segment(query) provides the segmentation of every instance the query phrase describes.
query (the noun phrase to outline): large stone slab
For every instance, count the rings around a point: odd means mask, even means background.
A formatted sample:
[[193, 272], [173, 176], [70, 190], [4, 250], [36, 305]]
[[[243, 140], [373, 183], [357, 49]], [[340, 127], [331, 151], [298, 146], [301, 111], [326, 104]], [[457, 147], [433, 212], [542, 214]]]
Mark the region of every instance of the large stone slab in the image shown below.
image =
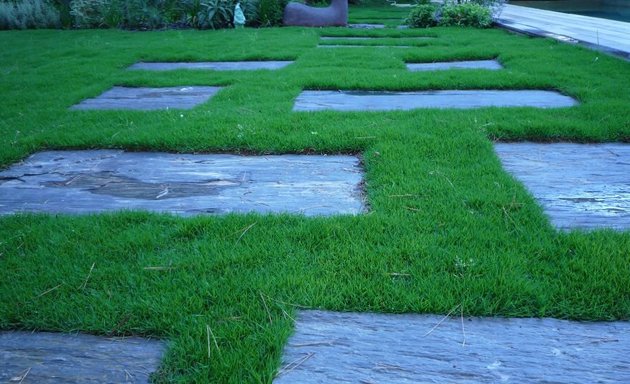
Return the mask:
[[541, 204], [553, 224], [560, 229], [582, 228], [587, 229], [601, 228], [630, 229], [630, 144], [581, 144], [561, 143], [547, 144], [525, 143], [496, 143], [495, 149], [503, 164], [504, 168], [522, 182]]
[[281, 69], [293, 63], [293, 61], [238, 61], [236, 62], [142, 62], [136, 63], [129, 67], [130, 70], [139, 70], [162, 71], [185, 69], [197, 70], [234, 71], [259, 70], [263, 69], [268, 70], [274, 70]]
[[67, 334], [40, 332], [0, 332], [0, 382], [7, 383], [148, 383], [150, 374], [156, 371], [165, 350], [165, 344], [159, 341], [134, 337], [120, 338], [109, 338], [78, 334]]
[[321, 44], [316, 47], [321, 48], [412, 48], [415, 46], [403, 45], [365, 45], [345, 44]]
[[302, 92], [296, 100], [293, 111], [318, 111], [325, 110], [348, 111], [372, 111], [409, 110], [423, 108], [442, 108], [465, 109], [489, 107], [525, 107], [548, 108], [571, 107], [578, 103], [572, 98], [553, 91], [525, 90], [520, 91], [494, 90], [462, 90], [407, 92], [351, 91], [312, 91], [308, 90]]
[[103, 110], [116, 109], [139, 110], [182, 109], [191, 109], [196, 106], [207, 101], [219, 91], [222, 87], [202, 86], [172, 87], [150, 88], [136, 88], [116, 86], [95, 98], [87, 99], [72, 107], [73, 110]]
[[384, 29], [386, 25], [382, 24], [381, 24], [361, 23], [353, 23], [348, 25], [349, 28], [360, 29]]
[[380, 37], [353, 36], [321, 36], [320, 39], [325, 41], [334, 40], [344, 40], [367, 41], [377, 41], [398, 39], [413, 40], [425, 40], [434, 39], [434, 37], [412, 36], [406, 36], [390, 37], [386, 36]]
[[469, 61], [458, 61], [444, 62], [422, 63], [407, 63], [406, 66], [410, 71], [432, 71], [456, 69], [475, 69], [498, 70], [503, 68], [499, 62], [495, 60], [473, 60]]
[[401, 315], [342, 313], [319, 311], [301, 311], [297, 319], [296, 330], [285, 348], [281, 370], [274, 381], [275, 384], [296, 383], [496, 383], [630, 383], [630, 322], [601, 323], [584, 323], [550, 319], [463, 318], [457, 317], [446, 319], [440, 316], [407, 314]]
[[357, 214], [364, 211], [360, 187], [362, 173], [357, 156], [280, 155], [270, 156], [203, 155], [154, 153], [132, 153], [114, 150], [93, 150], [89, 151], [52, 151], [38, 153], [0, 173], [0, 214], [27, 212], [42, 212], [75, 214], [121, 210], [144, 210], [184, 215], [205, 214], [221, 214], [233, 212], [285, 212], [312, 215]]

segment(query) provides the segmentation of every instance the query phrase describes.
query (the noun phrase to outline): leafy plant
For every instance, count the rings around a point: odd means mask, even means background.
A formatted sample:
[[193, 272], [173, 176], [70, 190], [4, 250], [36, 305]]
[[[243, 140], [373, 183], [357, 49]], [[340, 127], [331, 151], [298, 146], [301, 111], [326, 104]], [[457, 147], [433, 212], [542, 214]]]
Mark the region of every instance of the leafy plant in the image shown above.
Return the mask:
[[414, 7], [405, 21], [407, 25], [411, 27], [418, 28], [423, 28], [432, 27], [437, 25], [436, 16], [437, 7], [431, 4], [421, 4], [415, 7]]
[[44, 0], [25, 0], [17, 2], [0, 2], [0, 29], [16, 29], [39, 28], [57, 28], [61, 25], [59, 12], [52, 4]]
[[109, 26], [106, 20], [106, 15], [111, 12], [112, 0], [72, 0], [70, 3], [70, 14], [73, 19], [73, 26], [79, 28], [100, 28]]
[[258, 10], [258, 25], [265, 27], [280, 25], [282, 24], [283, 15], [284, 9], [287, 3], [287, 0], [260, 0]]
[[470, 3], [463, 3], [461, 4], [448, 4], [442, 7], [440, 11], [440, 16], [438, 22], [439, 26], [458, 26], [482, 28], [486, 28], [492, 26], [492, 14], [490, 9], [478, 4]]

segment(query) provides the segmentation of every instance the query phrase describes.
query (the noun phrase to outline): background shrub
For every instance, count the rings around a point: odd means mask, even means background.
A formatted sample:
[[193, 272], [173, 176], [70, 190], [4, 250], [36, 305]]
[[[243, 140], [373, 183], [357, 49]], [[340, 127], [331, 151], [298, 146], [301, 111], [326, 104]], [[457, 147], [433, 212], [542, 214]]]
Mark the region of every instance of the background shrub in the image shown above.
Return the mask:
[[489, 8], [473, 3], [463, 3], [461, 4], [449, 4], [442, 7], [441, 10], [438, 23], [441, 26], [458, 26], [482, 28], [486, 28], [492, 26], [492, 14]]
[[420, 4], [412, 9], [405, 23], [411, 27], [418, 28], [423, 28], [432, 27], [437, 25], [436, 16], [437, 7], [431, 4]]
[[45, 0], [24, 0], [22, 1], [10, 1], [0, 2], [0, 29], [15, 29], [38, 28], [57, 28], [61, 25], [59, 13], [53, 4]]
[[283, 14], [285, 6], [289, 2], [286, 0], [260, 0], [258, 8], [258, 25], [264, 27], [282, 25]]

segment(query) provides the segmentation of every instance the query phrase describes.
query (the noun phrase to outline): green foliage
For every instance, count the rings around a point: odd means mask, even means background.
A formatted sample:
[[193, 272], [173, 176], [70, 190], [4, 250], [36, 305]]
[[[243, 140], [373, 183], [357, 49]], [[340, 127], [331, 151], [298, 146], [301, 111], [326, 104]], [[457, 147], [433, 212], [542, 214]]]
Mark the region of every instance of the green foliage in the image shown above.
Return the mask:
[[13, 29], [58, 28], [61, 24], [59, 12], [54, 5], [45, 0], [23, 0], [14, 2], [12, 1], [4, 2], [0, 2], [0, 30]]
[[286, 0], [260, 0], [258, 8], [258, 25], [262, 27], [278, 26], [283, 24], [282, 23], [284, 9], [288, 1]]
[[448, 4], [442, 7], [440, 11], [440, 16], [438, 22], [439, 26], [456, 26], [482, 28], [489, 28], [492, 24], [492, 15], [490, 9], [478, 4], [470, 3], [463, 3], [461, 4]]
[[431, 4], [420, 4], [412, 9], [409, 15], [405, 21], [407, 25], [413, 28], [424, 28], [436, 26], [437, 22], [435, 16], [437, 9], [437, 7]]

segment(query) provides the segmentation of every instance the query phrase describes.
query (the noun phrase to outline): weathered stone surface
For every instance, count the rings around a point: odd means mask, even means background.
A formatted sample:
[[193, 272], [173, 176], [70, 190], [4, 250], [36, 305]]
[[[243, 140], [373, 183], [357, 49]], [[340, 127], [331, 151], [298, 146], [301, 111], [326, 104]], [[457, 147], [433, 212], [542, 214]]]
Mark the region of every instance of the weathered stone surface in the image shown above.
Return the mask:
[[406, 66], [411, 71], [435, 71], [439, 70], [462, 69], [475, 69], [498, 70], [503, 68], [499, 62], [495, 60], [475, 60], [473, 61], [459, 61], [445, 62], [423, 63], [407, 63]]
[[589, 229], [606, 227], [617, 229], [630, 229], [630, 144], [580, 144], [562, 143], [546, 144], [524, 143], [496, 143], [495, 149], [501, 160], [505, 169], [521, 181], [541, 204], [553, 224], [560, 229], [582, 228]]
[[278, 155], [274, 156], [199, 155], [154, 153], [131, 153], [113, 150], [96, 150], [92, 151], [52, 151], [38, 153], [0, 173], [0, 215], [24, 212], [43, 212], [76, 214], [130, 209], [173, 213], [183, 215], [208, 214], [220, 214], [232, 212], [286, 212], [310, 215], [357, 214], [364, 211], [360, 189], [362, 174], [358, 158], [353, 156]]
[[630, 383], [630, 322], [601, 323], [586, 323], [547, 319], [455, 318], [443, 320], [443, 316], [405, 314], [401, 315], [342, 313], [319, 311], [301, 311], [297, 319], [296, 332], [290, 339], [284, 353], [282, 367], [274, 382], [275, 384], [296, 383], [494, 383]]
[[165, 344], [159, 341], [134, 337], [122, 338], [109, 338], [78, 334], [67, 334], [40, 332], [0, 332], [0, 383], [33, 383], [148, 383], [150, 374], [156, 371], [165, 350]]
[[293, 63], [293, 61], [238, 61], [236, 62], [140, 62], [132, 65], [127, 69], [134, 70], [166, 71], [179, 69], [202, 70], [229, 71], [262, 70], [260, 69], [272, 70], [281, 69]]
[[375, 37], [353, 36], [321, 36], [320, 39], [325, 41], [332, 40], [345, 40], [368, 41], [377, 41], [398, 39], [413, 40], [425, 40], [434, 39], [433, 37], [413, 36], [391, 37]]
[[138, 88], [122, 87], [116, 86], [95, 98], [87, 99], [70, 108], [76, 110], [96, 110], [119, 109], [139, 110], [180, 109], [191, 109], [197, 105], [207, 101], [221, 89], [221, 87], [201, 86], [173, 87], [151, 88]]
[[350, 44], [348, 45], [342, 44], [336, 45], [338, 44], [321, 44], [317, 46], [319, 47], [317, 48], [412, 48], [415, 46], [403, 45], [354, 45]]
[[353, 91], [302, 91], [296, 100], [293, 111], [317, 111], [326, 110], [349, 111], [372, 111], [405, 110], [424, 108], [444, 108], [465, 109], [489, 107], [527, 107], [548, 108], [569, 107], [578, 104], [574, 99], [556, 92], [532, 90], [515, 91], [497, 90], [462, 90], [407, 92]]
[[385, 25], [381, 24], [360, 23], [354, 23], [352, 24], [348, 24], [349, 29], [350, 28], [359, 29], [381, 29], [385, 28]]
[[301, 26], [312, 27], [335, 26], [346, 26], [348, 15], [348, 0], [332, 0], [330, 6], [322, 8], [309, 6], [301, 3], [293, 2], [289, 2], [284, 9], [283, 22], [284, 26]]

